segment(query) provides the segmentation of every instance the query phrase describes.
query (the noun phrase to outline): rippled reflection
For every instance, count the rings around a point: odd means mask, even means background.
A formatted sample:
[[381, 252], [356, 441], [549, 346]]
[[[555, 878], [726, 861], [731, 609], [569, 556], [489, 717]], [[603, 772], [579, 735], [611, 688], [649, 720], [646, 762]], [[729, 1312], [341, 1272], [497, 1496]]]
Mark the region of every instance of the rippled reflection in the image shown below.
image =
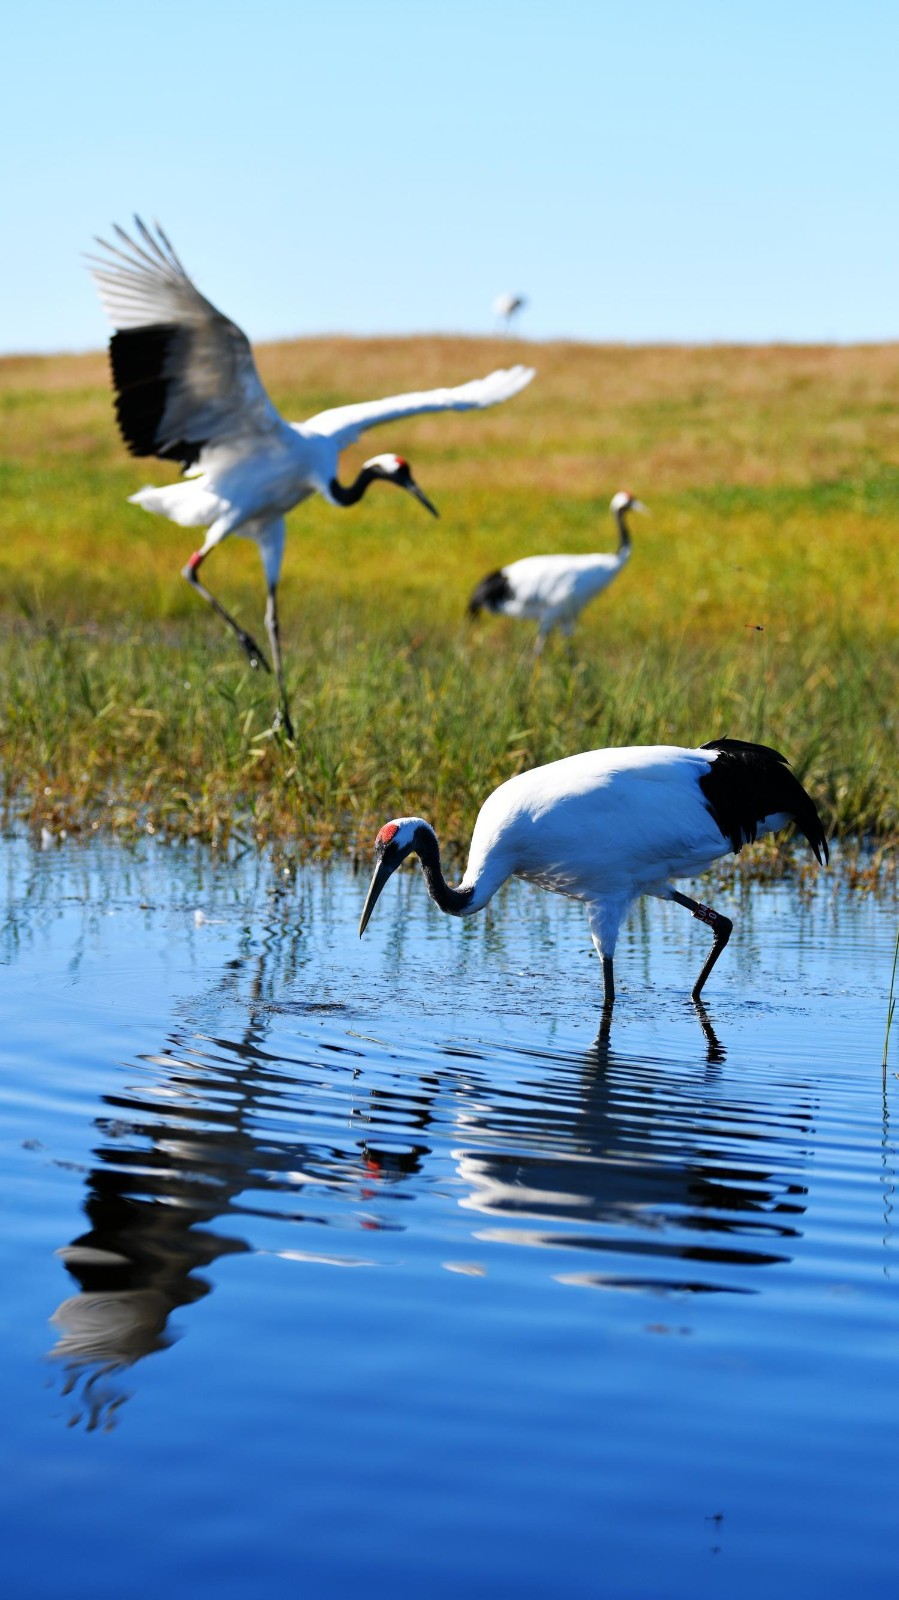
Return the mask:
[[605, 1288], [641, 1288], [687, 1292], [753, 1292], [739, 1268], [770, 1266], [790, 1260], [805, 1202], [806, 1186], [795, 1179], [795, 1150], [788, 1161], [779, 1162], [775, 1142], [789, 1134], [790, 1143], [808, 1133], [812, 1108], [801, 1105], [771, 1114], [728, 1098], [718, 1089], [716, 1070], [724, 1051], [704, 1013], [707, 1071], [700, 1079], [671, 1074], [670, 1064], [660, 1060], [636, 1061], [616, 1053], [607, 1027], [576, 1072], [571, 1062], [544, 1065], [533, 1101], [497, 1117], [495, 1106], [467, 1117], [466, 1143], [454, 1152], [466, 1196], [459, 1204], [496, 1224], [476, 1231], [480, 1240], [561, 1251], [582, 1251], [612, 1258], [601, 1265], [556, 1271], [560, 1281]]
[[[57, 1309], [55, 1357], [63, 1363], [73, 1422], [109, 1428], [129, 1390], [123, 1373], [172, 1342], [171, 1317], [210, 1293], [210, 1269], [221, 1256], [262, 1248], [289, 1261], [348, 1266], [379, 1264], [372, 1237], [407, 1229], [413, 1200], [419, 1228], [438, 1227], [447, 1192], [473, 1220], [470, 1242], [487, 1255], [461, 1270], [488, 1272], [497, 1252], [521, 1245], [546, 1251], [549, 1272], [561, 1282], [615, 1289], [752, 1292], [747, 1271], [789, 1260], [806, 1190], [795, 1176], [796, 1145], [808, 1129], [811, 1109], [802, 1104], [769, 1112], [721, 1091], [723, 1048], [706, 1013], [701, 1013], [694, 1061], [678, 1064], [620, 1053], [608, 1024], [586, 1054], [550, 1056], [517, 1048], [434, 1044], [423, 1067], [424, 1048], [394, 1047], [333, 1023], [317, 1038], [307, 1030], [318, 1009], [313, 997], [277, 1007], [291, 945], [286, 925], [268, 932], [261, 955], [228, 960], [217, 983], [195, 1006], [239, 1006], [246, 1020], [239, 1039], [174, 1029], [160, 1052], [133, 1062], [129, 1087], [105, 1097], [84, 1203], [89, 1226], [59, 1252], [78, 1288]], [[305, 1051], [279, 1056], [268, 1043], [287, 1015], [302, 1022]]]
[[[52, 1320], [61, 1331], [52, 1355], [66, 1364], [65, 1392], [79, 1395], [82, 1409], [71, 1417], [93, 1427], [110, 1425], [128, 1392], [114, 1376], [172, 1342], [168, 1324], [172, 1313], [208, 1295], [212, 1283], [200, 1274], [222, 1256], [252, 1249], [243, 1217], [272, 1215], [297, 1224], [311, 1219], [303, 1205], [272, 1211], [276, 1196], [303, 1196], [306, 1186], [359, 1185], [368, 1173], [363, 1149], [351, 1174], [345, 1169], [346, 1152], [284, 1134], [293, 1122], [314, 1119], [316, 1084], [304, 1079], [301, 1062], [292, 1063], [292, 1080], [263, 1048], [267, 1025], [257, 1008], [269, 1000], [273, 979], [266, 976], [272, 949], [255, 961], [229, 960], [219, 989], [233, 990], [245, 967], [251, 967], [249, 1016], [240, 1040], [172, 1034], [161, 1054], [141, 1058], [134, 1068], [141, 1077], [121, 1093], [103, 1096], [106, 1112], [95, 1121], [101, 1140], [94, 1149], [85, 1208], [90, 1227], [58, 1252], [79, 1288], [59, 1306]], [[279, 978], [288, 942], [276, 940]], [[297, 1095], [309, 1089], [309, 1102], [297, 1117]], [[212, 1231], [210, 1223], [230, 1214], [229, 1227]], [[254, 1204], [247, 1196], [261, 1190], [268, 1203]]]
[[[486, 965], [478, 939], [458, 936], [454, 977], [465, 1004], [453, 1033], [446, 998], [433, 989], [446, 947], [429, 971], [435, 1004], [415, 1015], [408, 988], [394, 995], [389, 976], [409, 970], [389, 956], [354, 993], [347, 950], [332, 931], [353, 923], [359, 889], [349, 873], [309, 874], [293, 888], [261, 879], [258, 862], [245, 882], [232, 862], [209, 886], [195, 878], [174, 907], [150, 875], [117, 883], [108, 903], [97, 898], [103, 874], [72, 886], [67, 905], [82, 908], [71, 947], [90, 975], [117, 940], [135, 962], [173, 924], [190, 958], [154, 990], [148, 1052], [124, 1063], [96, 1118], [84, 1201], [85, 1223], [58, 1252], [73, 1284], [52, 1318], [71, 1420], [95, 1429], [112, 1425], [143, 1358], [162, 1352], [191, 1324], [176, 1315], [210, 1295], [219, 1257], [262, 1253], [298, 1265], [402, 1270], [428, 1250], [446, 1270], [499, 1276], [512, 1258], [535, 1279], [612, 1290], [638, 1289], [661, 1295], [759, 1292], [765, 1273], [792, 1259], [808, 1199], [803, 1176], [817, 1096], [794, 1077], [773, 1089], [767, 1065], [748, 1075], [735, 1075], [727, 1070], [727, 1039], [703, 1007], [677, 1012], [677, 1050], [649, 1055], [625, 1044], [653, 1031], [611, 1020], [587, 1050], [532, 1048], [520, 1014], [502, 1031], [503, 971], [516, 1003], [522, 994], [521, 961], [538, 964], [545, 944], [560, 939], [555, 922], [520, 922], [520, 941]], [[15, 945], [56, 928], [61, 901], [38, 875], [16, 902]], [[204, 975], [188, 998], [178, 993], [199, 971]], [[201, 893], [208, 918], [193, 910]], [[149, 874], [146, 861], [126, 870]]]

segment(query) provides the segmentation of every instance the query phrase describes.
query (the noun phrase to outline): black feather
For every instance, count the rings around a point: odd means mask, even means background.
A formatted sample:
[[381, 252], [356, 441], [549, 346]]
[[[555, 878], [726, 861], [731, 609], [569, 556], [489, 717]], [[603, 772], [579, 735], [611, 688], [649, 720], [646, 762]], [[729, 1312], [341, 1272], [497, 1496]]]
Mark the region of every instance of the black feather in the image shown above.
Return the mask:
[[179, 461], [185, 469], [195, 463], [203, 447], [203, 441], [167, 441], [163, 431], [163, 421], [170, 392], [179, 344], [190, 337], [188, 330], [176, 324], [156, 324], [114, 333], [109, 346], [119, 428], [131, 454]]
[[719, 752], [708, 773], [699, 780], [709, 810], [724, 837], [729, 840], [736, 854], [746, 842], [755, 842], [759, 823], [768, 815], [786, 813], [807, 840], [819, 862], [827, 862], [829, 853], [824, 828], [814, 803], [790, 769], [785, 757], [773, 748], [740, 740], [722, 738], [707, 742], [700, 748]]
[[473, 616], [483, 609], [498, 613], [504, 603], [513, 598], [513, 592], [504, 569], [497, 569], [483, 578], [473, 593], [468, 604], [468, 613]]

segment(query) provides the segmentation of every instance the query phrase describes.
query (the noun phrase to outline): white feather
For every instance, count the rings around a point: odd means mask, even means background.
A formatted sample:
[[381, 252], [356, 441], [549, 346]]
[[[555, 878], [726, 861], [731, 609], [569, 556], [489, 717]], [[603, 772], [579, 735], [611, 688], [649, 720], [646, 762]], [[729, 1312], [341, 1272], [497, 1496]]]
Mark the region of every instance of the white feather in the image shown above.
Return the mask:
[[486, 376], [455, 387], [395, 396], [378, 401], [364, 402], [331, 409], [318, 414], [302, 425], [304, 429], [331, 440], [341, 450], [356, 440], [363, 431], [403, 417], [440, 411], [461, 411], [491, 407], [512, 398], [530, 383], [535, 375], [534, 369], [518, 365], [508, 369], [499, 369]]
[[258, 537], [254, 531], [316, 492], [335, 504], [330, 485], [337, 478], [340, 451], [368, 428], [425, 412], [482, 408], [499, 404], [517, 394], [534, 376], [533, 370], [518, 366], [451, 388], [424, 391], [329, 409], [303, 423], [287, 424], [273, 406], [261, 382], [246, 335], [198, 291], [157, 223], [155, 234], [136, 218], [136, 238], [116, 227], [117, 244], [100, 243], [105, 256], [91, 258], [91, 270], [107, 315], [121, 334], [160, 328], [167, 341], [164, 362], [165, 403], [155, 450], [166, 453], [185, 443], [200, 454], [189, 471], [196, 489], [144, 489], [131, 498], [138, 504], [187, 526], [206, 525], [211, 529], [204, 550], [233, 532]]

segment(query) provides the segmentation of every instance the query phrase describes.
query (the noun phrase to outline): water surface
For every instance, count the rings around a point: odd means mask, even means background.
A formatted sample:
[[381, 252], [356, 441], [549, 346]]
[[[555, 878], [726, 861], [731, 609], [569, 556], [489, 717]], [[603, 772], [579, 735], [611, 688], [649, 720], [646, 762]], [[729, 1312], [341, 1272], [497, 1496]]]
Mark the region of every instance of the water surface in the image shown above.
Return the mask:
[[2, 844], [0, 1147], [4, 1358], [0, 1371], [6, 1480], [0, 1524], [3, 1592], [20, 1597], [187, 1594], [233, 1597], [326, 1585], [332, 1594], [511, 1592], [519, 1596], [843, 1595], [899, 1581], [895, 1534], [899, 1402], [894, 1071], [880, 1066], [896, 907], [824, 879], [802, 899], [789, 884], [702, 891], [738, 924], [699, 1014], [686, 999], [709, 935], [678, 906], [638, 907], [620, 941], [615, 1021], [598, 1038], [600, 974], [580, 908], [516, 885], [471, 923], [442, 918], [411, 871], [390, 882], [361, 944], [355, 930], [367, 880], [345, 864], [286, 873], [251, 855], [221, 861], [182, 845], [32, 847], [14, 837]]

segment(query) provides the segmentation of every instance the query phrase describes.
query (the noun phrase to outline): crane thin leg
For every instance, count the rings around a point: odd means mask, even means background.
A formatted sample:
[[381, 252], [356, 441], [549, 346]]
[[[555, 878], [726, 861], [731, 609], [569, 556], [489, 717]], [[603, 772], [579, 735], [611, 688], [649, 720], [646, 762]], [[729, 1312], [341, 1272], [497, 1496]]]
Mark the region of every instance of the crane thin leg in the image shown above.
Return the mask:
[[269, 588], [265, 619], [279, 691], [279, 707], [275, 717], [274, 730], [283, 732], [289, 740], [293, 741], [295, 736], [288, 704], [280, 644], [280, 637], [277, 607], [277, 585], [273, 585]]
[[236, 636], [254, 668], [260, 667], [267, 672], [272, 672], [265, 656], [253, 639], [200, 581], [197, 572], [203, 558], [198, 551], [192, 556], [187, 564], [182, 570], [182, 575], [221, 618]]
[[669, 897], [690, 911], [694, 917], [710, 926], [713, 931], [713, 946], [691, 992], [691, 999], [698, 1000], [702, 989], [721, 953], [727, 944], [733, 929], [733, 922], [721, 913], [672, 889]]
[[615, 992], [613, 968], [613, 958], [609, 956], [602, 956], [603, 991], [603, 1012], [610, 1012], [613, 1006], [615, 998]]

